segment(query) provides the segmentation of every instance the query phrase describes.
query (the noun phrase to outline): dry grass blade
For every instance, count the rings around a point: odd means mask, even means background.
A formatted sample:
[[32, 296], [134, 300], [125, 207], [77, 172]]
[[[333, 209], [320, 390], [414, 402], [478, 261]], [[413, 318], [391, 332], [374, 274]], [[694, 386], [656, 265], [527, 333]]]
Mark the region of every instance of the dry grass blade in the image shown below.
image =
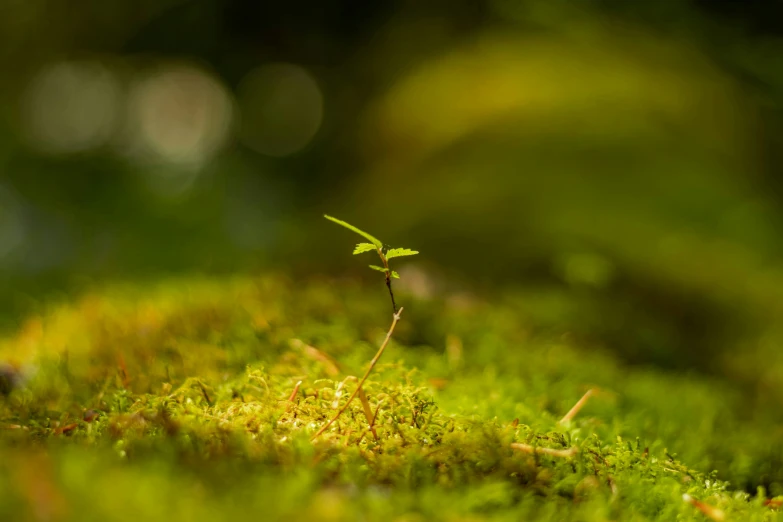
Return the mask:
[[593, 387], [586, 392], [559, 422], [559, 424], [563, 424], [571, 421], [585, 405], [591, 396], [592, 396], [597, 392]]

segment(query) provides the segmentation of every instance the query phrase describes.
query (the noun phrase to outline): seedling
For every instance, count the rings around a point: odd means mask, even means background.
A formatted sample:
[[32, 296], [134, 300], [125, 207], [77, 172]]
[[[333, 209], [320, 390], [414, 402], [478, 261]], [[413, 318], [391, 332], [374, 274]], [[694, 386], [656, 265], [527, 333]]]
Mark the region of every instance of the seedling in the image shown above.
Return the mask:
[[394, 314], [392, 323], [382, 344], [370, 363], [369, 367], [359, 382], [356, 389], [346, 402], [330, 420], [313, 435], [313, 440], [319, 436], [334, 423], [347, 408], [357, 395], [362, 394], [362, 400], [365, 413], [372, 432], [377, 437], [374, 426], [378, 411], [377, 409], [371, 419], [369, 405], [362, 393], [362, 387], [383, 353], [390, 340], [396, 325], [404, 308], [397, 308], [393, 293], [391, 280], [400, 278], [398, 274], [389, 268], [389, 258], [415, 255], [419, 252], [404, 248], [393, 248], [389, 247], [373, 236], [348, 223], [325, 214], [325, 218], [359, 234], [371, 243], [358, 243], [352, 253], [356, 255], [375, 250], [378, 254], [383, 266], [369, 265], [371, 269], [383, 272], [391, 300]]
[[388, 289], [392, 304], [394, 313], [397, 314], [397, 308], [392, 288], [392, 279], [399, 279], [399, 274], [395, 271], [391, 270], [389, 264], [389, 260], [396, 257], [410, 256], [418, 254], [420, 252], [405, 248], [392, 248], [384, 244], [375, 237], [348, 223], [328, 215], [324, 215], [325, 218], [346, 228], [358, 234], [369, 241], [370, 243], [363, 242], [357, 244], [353, 251], [354, 255], [362, 254], [367, 252], [376, 251], [380, 259], [383, 266], [369, 265], [371, 269], [384, 273], [386, 285]]

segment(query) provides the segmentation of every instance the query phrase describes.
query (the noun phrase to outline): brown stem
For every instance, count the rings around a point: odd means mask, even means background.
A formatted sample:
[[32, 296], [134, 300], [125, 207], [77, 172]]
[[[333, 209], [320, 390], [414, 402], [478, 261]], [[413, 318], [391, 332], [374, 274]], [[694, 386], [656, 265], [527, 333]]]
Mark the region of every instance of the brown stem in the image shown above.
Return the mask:
[[377, 363], [389, 342], [397, 323], [404, 308], [400, 308], [393, 316], [393, 321], [382, 344], [370, 363], [369, 367], [362, 378], [359, 382], [356, 389], [343, 406], [335, 415], [331, 420], [330, 420], [312, 436], [311, 440], [315, 440], [319, 436], [334, 423], [347, 408], [355, 397], [357, 396], [367, 378]]

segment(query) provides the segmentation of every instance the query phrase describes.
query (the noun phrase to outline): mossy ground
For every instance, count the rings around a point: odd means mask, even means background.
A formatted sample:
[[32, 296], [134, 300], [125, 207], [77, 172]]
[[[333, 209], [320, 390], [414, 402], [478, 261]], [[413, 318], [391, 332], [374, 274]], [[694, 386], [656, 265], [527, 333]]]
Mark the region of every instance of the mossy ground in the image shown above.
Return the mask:
[[[650, 368], [625, 366], [609, 353], [577, 343], [540, 325], [520, 304], [520, 294], [486, 300], [455, 293], [429, 299], [400, 295], [405, 311], [389, 348], [365, 387], [370, 414], [357, 399], [335, 425], [315, 441], [309, 439], [357, 385], [348, 376], [361, 375], [392, 320], [382, 288], [366, 288], [351, 280], [294, 281], [281, 276], [216, 280], [193, 278], [152, 285], [118, 285], [47, 310], [0, 344], [0, 358], [24, 369], [28, 380], [0, 401], [0, 520], [210, 520], [272, 519], [347, 520], [705, 520], [705, 515], [683, 500], [683, 493], [722, 510], [729, 521], [777, 520], [779, 514], [764, 501], [783, 493], [781, 420], [731, 382], [698, 374], [673, 374]], [[570, 458], [513, 450], [513, 442], [554, 449], [578, 449]], [[599, 390], [573, 420], [561, 425], [558, 420], [590, 388]], [[367, 415], [375, 416], [374, 430], [368, 429]]]

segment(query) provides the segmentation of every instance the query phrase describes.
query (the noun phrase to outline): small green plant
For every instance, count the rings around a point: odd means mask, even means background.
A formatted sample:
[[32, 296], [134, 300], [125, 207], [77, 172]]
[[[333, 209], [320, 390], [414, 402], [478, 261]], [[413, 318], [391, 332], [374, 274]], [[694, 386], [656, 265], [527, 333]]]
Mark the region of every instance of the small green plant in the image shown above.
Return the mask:
[[[389, 258], [415, 255], [419, 252], [404, 248], [392, 248], [385, 245], [375, 237], [348, 223], [328, 215], [324, 215], [325, 218], [338, 224], [362, 236], [371, 243], [358, 243], [353, 251], [354, 255], [372, 251], [377, 251], [383, 266], [370, 265], [370, 268], [384, 273], [386, 282], [393, 308], [393, 321], [382, 344], [370, 363], [368, 368], [363, 376], [359, 381], [356, 389], [346, 402], [330, 420], [313, 435], [313, 440], [326, 431], [340, 416], [348, 407], [356, 396], [362, 393], [362, 387], [383, 353], [390, 340], [403, 309], [396, 306], [391, 282], [392, 278], [399, 278], [398, 274], [389, 268]], [[368, 414], [368, 420], [371, 430], [373, 422]]]
[[354, 255], [362, 254], [367, 252], [376, 251], [383, 266], [369, 265], [371, 269], [384, 273], [386, 285], [388, 289], [392, 304], [394, 313], [397, 314], [397, 308], [392, 288], [392, 279], [399, 279], [399, 274], [395, 271], [391, 270], [389, 264], [389, 260], [396, 257], [410, 256], [418, 254], [420, 252], [405, 248], [392, 248], [384, 244], [378, 239], [366, 232], [346, 222], [328, 215], [324, 215], [325, 218], [346, 228], [358, 234], [371, 242], [369, 243], [364, 242], [357, 244], [353, 251]]

